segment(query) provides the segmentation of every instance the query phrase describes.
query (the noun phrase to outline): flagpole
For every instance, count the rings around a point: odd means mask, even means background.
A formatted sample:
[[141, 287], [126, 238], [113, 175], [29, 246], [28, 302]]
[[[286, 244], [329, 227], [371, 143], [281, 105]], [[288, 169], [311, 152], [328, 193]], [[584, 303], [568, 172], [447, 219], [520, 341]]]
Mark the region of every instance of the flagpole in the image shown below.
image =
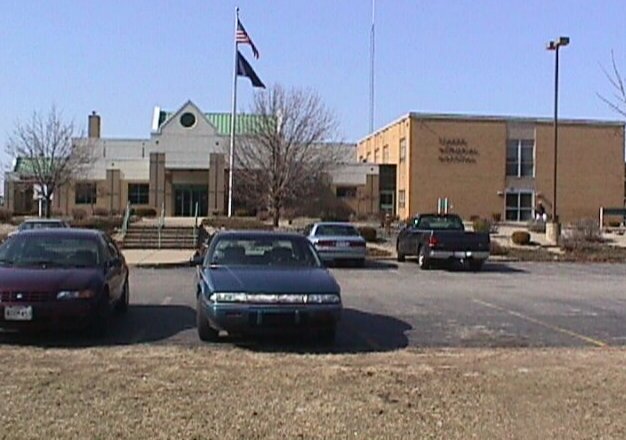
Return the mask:
[[370, 112], [369, 119], [369, 129], [370, 135], [373, 131], [374, 127], [374, 68], [375, 46], [375, 0], [372, 0], [372, 16], [370, 38], [370, 79], [369, 108]]
[[237, 6], [235, 17], [234, 52], [233, 79], [232, 106], [230, 136], [229, 169], [229, 178], [228, 201], [228, 217], [232, 217], [233, 199], [234, 169], [234, 158], [235, 138], [236, 116], [237, 88], [237, 63], [238, 59], [236, 34], [239, 17], [239, 9]]

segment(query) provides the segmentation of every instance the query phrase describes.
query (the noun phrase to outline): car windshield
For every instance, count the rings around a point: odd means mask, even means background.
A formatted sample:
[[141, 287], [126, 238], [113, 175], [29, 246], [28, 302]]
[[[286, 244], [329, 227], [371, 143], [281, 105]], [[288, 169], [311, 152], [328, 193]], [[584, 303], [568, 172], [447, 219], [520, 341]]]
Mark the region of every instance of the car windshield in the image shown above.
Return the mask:
[[461, 219], [457, 216], [449, 216], [447, 215], [437, 216], [431, 215], [433, 216], [423, 216], [418, 219], [415, 226], [419, 229], [446, 230], [455, 230], [460, 231], [465, 230]]
[[315, 236], [358, 236], [360, 235], [354, 226], [350, 225], [342, 225], [338, 224], [336, 225], [318, 225], [315, 232]]
[[21, 266], [52, 267], [89, 267], [98, 266], [102, 260], [96, 239], [77, 237], [52, 237], [37, 235], [19, 235], [11, 238], [0, 246], [0, 264], [4, 265]]
[[21, 230], [43, 229], [56, 228], [61, 228], [65, 225], [61, 222], [39, 222], [33, 221], [35, 222], [26, 222], [21, 224], [19, 228]]
[[308, 240], [299, 238], [247, 237], [230, 237], [219, 239], [208, 256], [209, 265], [232, 266], [263, 266], [306, 267], [320, 267], [321, 264], [312, 246]]

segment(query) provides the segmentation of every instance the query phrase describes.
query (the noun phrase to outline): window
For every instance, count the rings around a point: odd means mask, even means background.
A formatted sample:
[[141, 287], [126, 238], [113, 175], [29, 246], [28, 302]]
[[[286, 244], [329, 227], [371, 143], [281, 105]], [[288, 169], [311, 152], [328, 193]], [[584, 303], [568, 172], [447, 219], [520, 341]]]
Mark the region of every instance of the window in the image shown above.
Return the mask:
[[398, 195], [398, 205], [399, 209], [404, 209], [405, 207], [405, 203], [406, 195], [405, 190], [399, 190]]
[[336, 196], [339, 198], [356, 198], [357, 196], [357, 187], [353, 186], [343, 186], [341, 187], [337, 187], [336, 190]]
[[131, 204], [140, 205], [147, 205], [149, 202], [149, 184], [128, 184], [128, 200]]
[[389, 150], [388, 145], [384, 145], [386, 146], [383, 146], [382, 161], [382, 163], [389, 163]]
[[75, 187], [75, 204], [95, 204], [97, 201], [97, 189], [95, 183], [77, 183]]
[[533, 140], [510, 140], [507, 142], [506, 161], [506, 175], [514, 177], [534, 177], [534, 149], [535, 145]]
[[371, 154], [369, 151], [366, 156], [366, 162], [369, 162], [367, 163], [371, 162]]
[[374, 163], [378, 163], [379, 162], [380, 154], [380, 149], [378, 148], [377, 147], [374, 151]]
[[194, 126], [196, 122], [196, 118], [194, 114], [189, 112], [186, 112], [181, 115], [180, 120], [181, 125], [186, 128], [190, 128]]
[[526, 221], [532, 219], [533, 205], [533, 192], [508, 192], [506, 195], [506, 220], [513, 221]]
[[399, 148], [399, 160], [400, 162], [404, 162], [406, 158], [406, 138], [402, 138], [400, 139]]

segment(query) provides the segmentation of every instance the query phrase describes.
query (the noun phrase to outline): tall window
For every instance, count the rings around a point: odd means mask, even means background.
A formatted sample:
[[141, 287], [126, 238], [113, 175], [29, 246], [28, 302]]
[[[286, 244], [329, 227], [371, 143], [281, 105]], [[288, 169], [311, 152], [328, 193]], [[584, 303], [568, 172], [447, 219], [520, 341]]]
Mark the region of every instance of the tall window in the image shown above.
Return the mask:
[[140, 183], [142, 184], [128, 184], [128, 200], [131, 204], [140, 205], [147, 205], [149, 202], [149, 184]]
[[400, 162], [404, 162], [406, 158], [406, 138], [402, 138], [400, 139], [399, 148], [399, 160]]
[[388, 145], [384, 145], [383, 148], [382, 159], [382, 163], [389, 163], [389, 149]]
[[399, 190], [398, 195], [398, 208], [400, 209], [404, 209], [406, 204], [406, 194], [405, 190]]
[[508, 192], [506, 195], [506, 220], [513, 221], [526, 221], [532, 219], [533, 205], [533, 192]]
[[374, 163], [379, 163], [379, 155], [380, 151], [379, 148], [376, 148], [374, 151]]
[[534, 177], [534, 156], [535, 144], [533, 140], [510, 140], [507, 142], [506, 165], [506, 175], [510, 177]]
[[77, 183], [75, 186], [75, 204], [95, 204], [97, 201], [97, 189], [95, 183]]

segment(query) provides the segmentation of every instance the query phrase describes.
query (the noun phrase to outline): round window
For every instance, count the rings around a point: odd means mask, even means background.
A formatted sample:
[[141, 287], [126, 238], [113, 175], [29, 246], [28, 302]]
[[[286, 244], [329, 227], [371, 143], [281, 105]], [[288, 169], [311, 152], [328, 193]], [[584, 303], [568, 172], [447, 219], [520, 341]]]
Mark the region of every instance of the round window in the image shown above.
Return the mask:
[[185, 112], [187, 113], [182, 114], [180, 118], [180, 122], [183, 127], [189, 128], [195, 125], [196, 121], [196, 118], [194, 114], [189, 112]]

